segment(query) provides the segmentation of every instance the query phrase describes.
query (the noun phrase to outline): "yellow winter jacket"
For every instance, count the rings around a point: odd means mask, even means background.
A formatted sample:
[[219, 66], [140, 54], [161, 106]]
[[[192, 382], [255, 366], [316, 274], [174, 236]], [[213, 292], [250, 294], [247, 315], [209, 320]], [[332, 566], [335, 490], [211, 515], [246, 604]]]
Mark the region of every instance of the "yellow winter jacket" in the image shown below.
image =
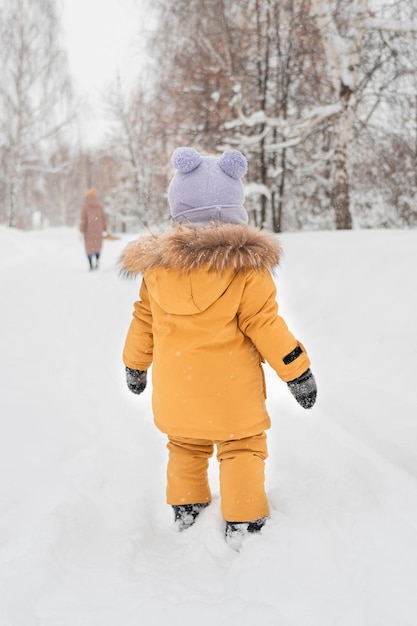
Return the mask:
[[238, 439], [259, 433], [270, 427], [270, 419], [265, 406], [266, 393], [262, 361], [267, 360], [283, 381], [290, 381], [301, 375], [311, 364], [302, 344], [296, 340], [278, 313], [276, 290], [271, 271], [279, 262], [280, 248], [273, 235], [252, 227], [218, 223], [207, 227], [175, 227], [165, 233], [143, 237], [129, 244], [122, 254], [121, 263], [122, 272], [128, 275], [144, 274], [124, 348], [123, 358], [125, 365], [133, 369], [147, 370], [152, 363], [153, 407], [155, 423], [162, 432], [175, 436], [216, 440]]

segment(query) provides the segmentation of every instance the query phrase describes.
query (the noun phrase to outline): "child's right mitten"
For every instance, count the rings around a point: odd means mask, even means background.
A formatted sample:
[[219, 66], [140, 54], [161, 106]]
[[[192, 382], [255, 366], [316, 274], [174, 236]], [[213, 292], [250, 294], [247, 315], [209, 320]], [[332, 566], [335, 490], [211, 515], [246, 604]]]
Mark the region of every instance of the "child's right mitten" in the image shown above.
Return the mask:
[[311, 408], [315, 404], [317, 393], [317, 386], [313, 375], [310, 369], [307, 369], [301, 376], [287, 383], [291, 392], [297, 401], [303, 408], [307, 409]]
[[126, 379], [127, 385], [130, 391], [136, 394], [140, 394], [145, 390], [147, 382], [147, 371], [137, 370], [126, 367]]

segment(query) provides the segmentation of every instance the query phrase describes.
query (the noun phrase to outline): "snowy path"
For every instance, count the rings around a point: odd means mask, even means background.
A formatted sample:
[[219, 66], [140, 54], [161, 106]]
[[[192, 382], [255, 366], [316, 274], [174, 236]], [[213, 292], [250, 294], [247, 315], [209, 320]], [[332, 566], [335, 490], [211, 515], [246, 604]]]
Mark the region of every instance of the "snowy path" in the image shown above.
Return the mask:
[[417, 268], [417, 231], [294, 234], [281, 236], [286, 258], [277, 277], [281, 308], [291, 327], [307, 344], [321, 391], [317, 407], [308, 413], [299, 408], [282, 383], [267, 368], [268, 404], [274, 425], [269, 434], [270, 457], [267, 466], [267, 485], [273, 516], [261, 536], [250, 538], [239, 555], [223, 543], [215, 462], [210, 469], [215, 500], [196, 525], [184, 534], [175, 533], [169, 508], [164, 504], [165, 438], [153, 427], [149, 391], [137, 398], [125, 390], [121, 351], [138, 285], [120, 280], [113, 269], [119, 252], [127, 240], [106, 243], [101, 271], [89, 274], [77, 232], [68, 229], [26, 234], [0, 228], [1, 340], [0, 533], [0, 626], [128, 626], [196, 623], [238, 626], [414, 626], [417, 622], [417, 408], [414, 379], [417, 370], [416, 281], [407, 282], [410, 264]]

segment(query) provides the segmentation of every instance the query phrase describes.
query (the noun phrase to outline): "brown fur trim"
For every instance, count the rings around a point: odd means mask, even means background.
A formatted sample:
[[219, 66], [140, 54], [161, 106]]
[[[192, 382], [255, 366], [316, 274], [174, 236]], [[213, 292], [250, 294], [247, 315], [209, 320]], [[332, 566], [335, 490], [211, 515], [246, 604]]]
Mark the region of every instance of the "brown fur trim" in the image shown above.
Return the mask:
[[281, 252], [279, 244], [272, 234], [250, 226], [218, 223], [205, 227], [186, 227], [178, 225], [163, 233], [142, 237], [128, 244], [122, 254], [120, 261], [120, 270], [125, 277], [134, 276], [159, 267], [172, 268], [188, 271], [206, 266], [208, 270], [223, 271], [229, 267], [237, 271], [272, 269], [279, 263]]

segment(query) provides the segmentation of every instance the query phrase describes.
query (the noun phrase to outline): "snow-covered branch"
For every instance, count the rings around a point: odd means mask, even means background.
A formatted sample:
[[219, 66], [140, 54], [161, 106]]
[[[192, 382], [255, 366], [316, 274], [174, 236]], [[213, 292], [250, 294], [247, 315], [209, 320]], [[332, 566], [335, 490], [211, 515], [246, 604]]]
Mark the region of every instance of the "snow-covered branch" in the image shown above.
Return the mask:
[[255, 195], [261, 195], [265, 197], [270, 201], [271, 195], [271, 190], [266, 185], [258, 183], [247, 183], [244, 188], [245, 197], [248, 198]]
[[56, 174], [65, 171], [71, 165], [71, 161], [66, 161], [57, 167], [53, 167], [46, 165], [25, 163], [27, 164], [21, 164], [20, 169], [21, 171], [36, 172], [48, 174]]
[[415, 21], [405, 22], [393, 20], [387, 20], [375, 18], [368, 17], [365, 18], [363, 23], [366, 28], [372, 30], [406, 33], [417, 33], [417, 22]]
[[243, 113], [240, 104], [238, 106], [238, 119], [232, 121], [225, 125], [228, 130], [241, 127], [252, 128], [257, 125], [265, 125], [262, 131], [259, 135], [243, 137], [239, 140], [248, 146], [258, 143], [267, 136], [273, 128], [279, 129], [280, 133], [284, 137], [284, 141], [277, 144], [272, 144], [268, 146], [268, 151], [275, 151], [294, 146], [301, 142], [306, 133], [310, 132], [314, 128], [325, 120], [341, 112], [343, 105], [339, 102], [333, 104], [313, 108], [305, 113], [301, 118], [295, 119], [288, 119], [272, 117], [268, 117], [264, 111], [257, 111], [248, 116]]

